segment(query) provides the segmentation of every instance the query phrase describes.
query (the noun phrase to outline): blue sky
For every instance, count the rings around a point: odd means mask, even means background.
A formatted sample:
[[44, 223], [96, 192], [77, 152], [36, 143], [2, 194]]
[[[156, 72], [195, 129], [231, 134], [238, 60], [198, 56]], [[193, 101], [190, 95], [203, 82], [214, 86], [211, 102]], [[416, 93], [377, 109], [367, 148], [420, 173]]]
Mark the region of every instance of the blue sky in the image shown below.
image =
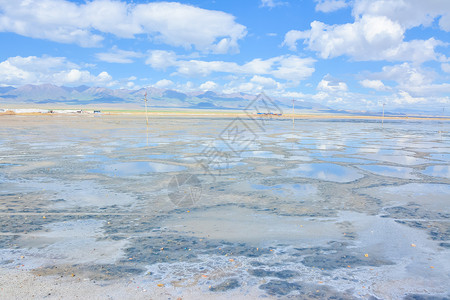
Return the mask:
[[272, 97], [312, 101], [335, 108], [379, 110], [381, 103], [393, 108], [435, 108], [440, 110], [450, 105], [450, 0], [291, 0], [234, 0], [161, 2], [137, 0], [73, 0], [0, 0], [0, 86], [50, 83], [69, 86], [87, 85], [114, 88], [138, 89], [149, 86], [179, 90], [184, 92], [210, 90], [220, 93], [257, 93], [264, 91]]

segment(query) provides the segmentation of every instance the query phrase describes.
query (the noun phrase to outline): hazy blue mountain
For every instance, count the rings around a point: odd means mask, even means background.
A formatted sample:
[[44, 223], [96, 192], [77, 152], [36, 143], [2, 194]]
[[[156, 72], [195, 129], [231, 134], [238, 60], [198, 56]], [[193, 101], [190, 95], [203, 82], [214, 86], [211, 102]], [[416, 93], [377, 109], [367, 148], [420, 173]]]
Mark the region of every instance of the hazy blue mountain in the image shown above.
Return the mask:
[[177, 99], [182, 101], [186, 100], [187, 96], [186, 94], [177, 91], [171, 90], [167, 90], [163, 92], [162, 97], [169, 98]]
[[[131, 104], [135, 107], [144, 107], [144, 98], [147, 93], [147, 103], [150, 108], [177, 108], [210, 109], [244, 110], [256, 96], [244, 93], [222, 94], [211, 91], [201, 91], [185, 93], [175, 90], [150, 87], [136, 90], [120, 89], [111, 89], [103, 87], [91, 87], [83, 85], [76, 87], [57, 86], [50, 84], [26, 85], [17, 88], [8, 86], [0, 87], [0, 105], [5, 104], [37, 104], [49, 105], [53, 104], [84, 105], [91, 104], [99, 106], [113, 104], [117, 106]], [[295, 100], [295, 112], [308, 112], [361, 115], [381, 115], [381, 112], [355, 111], [333, 109], [317, 103]], [[449, 115], [449, 111], [442, 111], [430, 108], [422, 110], [395, 110], [385, 111], [385, 116], [398, 115], [433, 115], [438, 116]], [[283, 99], [273, 98], [272, 100], [283, 113], [292, 113], [292, 103], [290, 99]]]
[[31, 102], [36, 101], [48, 99], [57, 99], [62, 100], [67, 99], [70, 94], [67, 90], [62, 87], [50, 84], [43, 84], [41, 85], [26, 85], [22, 86], [10, 91], [8, 94], [18, 96], [15, 98], [19, 101], [22, 100], [26, 102], [31, 101]]
[[15, 88], [10, 86], [6, 86], [4, 87], [0, 87], [0, 94], [7, 93], [10, 91], [15, 89]]
[[[0, 103], [34, 104], [50, 104], [54, 103], [75, 105], [98, 104], [98, 105], [112, 103], [118, 104], [122, 103], [127, 104], [134, 104], [143, 107], [145, 94], [147, 94], [148, 106], [158, 108], [186, 108], [209, 109], [244, 109], [256, 96], [242, 93], [226, 94], [220, 94], [210, 91], [184, 93], [179, 91], [168, 89], [148, 88], [136, 90], [120, 89], [111, 89], [103, 87], [89, 87], [84, 85], [76, 87], [57, 86], [50, 84], [43, 84], [41, 85], [26, 85], [18, 88], [10, 87], [2, 87], [0, 90]], [[274, 98], [274, 102], [281, 107], [287, 108], [288, 106]], [[318, 106], [316, 104], [306, 103], [303, 107], [313, 108]]]
[[[222, 94], [211, 91], [202, 91], [186, 93], [169, 89], [161, 89], [152, 87], [138, 90], [118, 89], [111, 89], [103, 87], [89, 87], [84, 85], [76, 87], [57, 86], [50, 84], [43, 84], [41, 85], [26, 85], [18, 88], [10, 87], [2, 87], [0, 90], [0, 103], [35, 104], [65, 104], [74, 105], [97, 104], [100, 106], [103, 104], [132, 104], [143, 107], [145, 94], [147, 94], [148, 106], [156, 108], [184, 108], [207, 109], [234, 109], [244, 110], [256, 96], [244, 93]], [[325, 107], [317, 104], [306, 102], [299, 102], [299, 109], [328, 109]], [[285, 102], [276, 99], [272, 100], [283, 110], [290, 112], [290, 106], [289, 101]]]

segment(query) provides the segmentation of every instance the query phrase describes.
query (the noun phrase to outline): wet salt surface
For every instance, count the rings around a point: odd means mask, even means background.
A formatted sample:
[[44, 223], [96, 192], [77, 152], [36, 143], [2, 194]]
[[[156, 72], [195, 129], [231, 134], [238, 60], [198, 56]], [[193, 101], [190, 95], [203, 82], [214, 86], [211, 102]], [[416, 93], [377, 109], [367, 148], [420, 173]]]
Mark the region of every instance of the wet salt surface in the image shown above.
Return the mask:
[[140, 161], [138, 162], [127, 162], [110, 164], [100, 168], [89, 170], [89, 172], [96, 173], [100, 173], [105, 174], [109, 176], [126, 176], [141, 175], [149, 173], [158, 172], [175, 172], [184, 170], [185, 168], [181, 166], [160, 163]]
[[325, 181], [331, 181], [335, 182], [344, 183], [354, 181], [363, 177], [364, 176], [354, 169], [348, 167], [344, 167], [336, 164], [324, 163], [318, 163], [314, 164], [299, 164], [296, 168], [286, 171], [285, 174], [290, 177], [303, 177], [317, 179]]
[[[151, 120], [148, 133], [142, 117], [117, 117], [104, 115], [98, 118], [60, 118], [30, 117], [19, 119], [12, 116], [2, 119], [0, 158], [0, 267], [6, 269], [23, 269], [43, 276], [75, 274], [81, 278], [108, 286], [109, 282], [132, 282], [148, 290], [158, 289], [157, 283], [164, 284], [168, 296], [178, 298], [195, 288], [209, 297], [245, 295], [249, 297], [357, 298], [370, 299], [445, 297], [450, 296], [450, 222], [449, 131], [436, 131], [437, 122], [385, 122], [383, 129], [378, 122], [350, 121], [296, 121], [294, 131], [290, 121], [268, 120], [263, 131], [255, 127], [256, 138], [250, 143], [235, 144], [221, 139], [220, 135], [233, 119], [156, 118]], [[195, 193], [180, 182], [180, 192], [196, 196], [189, 206], [177, 207], [168, 196], [168, 184], [176, 174], [196, 175], [202, 186], [201, 193]], [[60, 133], [63, 127], [70, 135]]]
[[[24, 268], [30, 270], [46, 265], [50, 265], [56, 259], [67, 264], [84, 264], [91, 263], [104, 264], [113, 263], [123, 256], [123, 249], [127, 244], [126, 240], [115, 241], [111, 240], [101, 240], [104, 236], [101, 229], [105, 222], [103, 221], [89, 219], [85, 220], [67, 221], [51, 223], [43, 226], [43, 230], [32, 234], [22, 235], [16, 240], [17, 246], [23, 249], [22, 255], [27, 257]], [[5, 258], [9, 257], [14, 259], [16, 250], [12, 250], [2, 249], [2, 256]]]
[[365, 166], [357, 166], [360, 168], [379, 175], [383, 176], [396, 177], [406, 179], [418, 179], [420, 178], [413, 174], [414, 170], [415, 169], [402, 167], [397, 167], [381, 165], [367, 165]]
[[440, 165], [436, 166], [431, 166], [427, 167], [423, 173], [427, 175], [441, 177], [449, 179], [450, 177], [450, 166], [448, 165]]

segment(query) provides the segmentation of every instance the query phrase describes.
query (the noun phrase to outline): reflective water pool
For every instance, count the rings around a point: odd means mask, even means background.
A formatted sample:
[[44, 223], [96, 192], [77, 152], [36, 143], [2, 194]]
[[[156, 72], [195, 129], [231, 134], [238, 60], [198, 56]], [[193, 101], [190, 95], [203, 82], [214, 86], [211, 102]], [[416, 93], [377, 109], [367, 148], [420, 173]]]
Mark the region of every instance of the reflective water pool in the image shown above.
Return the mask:
[[16, 295], [21, 285], [38, 298], [50, 297], [67, 288], [86, 290], [96, 297], [150, 299], [246, 298], [291, 299], [444, 299], [450, 295], [450, 144], [449, 125], [430, 121], [397, 121], [384, 123], [344, 120], [296, 120], [294, 129], [289, 120], [267, 120], [262, 128], [249, 119], [241, 119], [250, 130], [237, 137], [224, 130], [237, 120], [230, 118], [153, 117], [148, 127], [143, 116], [101, 116], [94, 118], [83, 117], [5, 116], [0, 118], [0, 276], [4, 282], [18, 282], [9, 295]]
[[427, 167], [423, 173], [427, 175], [433, 176], [442, 177], [447, 179], [450, 178], [450, 166], [448, 165], [438, 165], [436, 166], [431, 166]]
[[136, 162], [128, 162], [108, 164], [102, 167], [95, 169], [88, 170], [89, 172], [106, 174], [110, 176], [126, 176], [139, 175], [156, 172], [174, 172], [178, 171], [185, 170], [185, 167], [173, 165], [154, 162], [142, 161], [138, 161]]
[[364, 170], [366, 170], [372, 173], [377, 174], [382, 176], [395, 177], [406, 179], [418, 179], [420, 178], [413, 174], [414, 170], [414, 169], [406, 167], [397, 167], [381, 165], [366, 165], [362, 166], [357, 166], [360, 168]]
[[318, 163], [314, 164], [299, 164], [295, 169], [288, 170], [284, 173], [290, 177], [303, 177], [317, 179], [327, 181], [331, 181], [343, 183], [348, 182], [354, 181], [363, 177], [363, 175], [356, 170], [352, 168], [341, 166], [336, 164], [324, 163]]

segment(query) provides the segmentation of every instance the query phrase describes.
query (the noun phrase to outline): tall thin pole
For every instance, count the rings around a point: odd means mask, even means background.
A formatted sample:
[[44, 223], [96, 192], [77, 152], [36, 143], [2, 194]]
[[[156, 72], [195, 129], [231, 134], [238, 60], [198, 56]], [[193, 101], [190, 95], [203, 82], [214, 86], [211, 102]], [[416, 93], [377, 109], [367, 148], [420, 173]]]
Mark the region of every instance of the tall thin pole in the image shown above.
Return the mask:
[[145, 103], [146, 119], [146, 128], [147, 130], [146, 129], [147, 137], [147, 147], [149, 143], [149, 123], [148, 119], [147, 102], [147, 90], [145, 93], [145, 97], [144, 99]]
[[148, 118], [147, 103], [147, 92], [145, 92], [145, 100], [144, 98], [145, 103], [146, 117], [146, 123], [148, 127], [149, 121], [148, 123]]
[[294, 130], [295, 120], [294, 116], [295, 112], [295, 105], [294, 107], [295, 103], [294, 105], [295, 100], [293, 98], [292, 101], [292, 118], [293, 128]]

